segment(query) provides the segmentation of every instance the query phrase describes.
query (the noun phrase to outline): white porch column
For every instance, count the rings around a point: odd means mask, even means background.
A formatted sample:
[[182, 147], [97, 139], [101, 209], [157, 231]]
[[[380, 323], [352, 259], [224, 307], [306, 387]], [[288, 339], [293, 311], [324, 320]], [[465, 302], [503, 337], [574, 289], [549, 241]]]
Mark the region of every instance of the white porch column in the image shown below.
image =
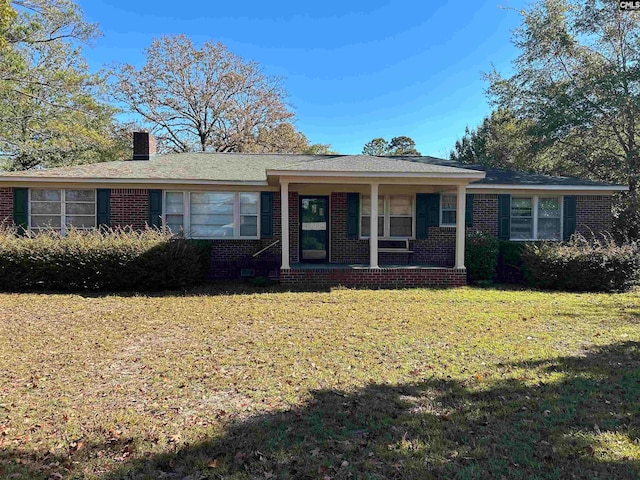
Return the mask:
[[465, 246], [466, 226], [465, 222], [466, 212], [466, 185], [459, 185], [457, 188], [457, 199], [456, 222], [456, 239], [455, 262], [455, 268], [465, 268]]
[[371, 199], [370, 208], [370, 268], [379, 268], [378, 261], [378, 198], [379, 184], [375, 183], [371, 183], [370, 201]]
[[288, 181], [281, 181], [281, 247], [282, 254], [281, 265], [281, 269], [290, 269], [290, 252], [289, 221], [289, 200], [288, 196], [289, 192], [289, 185]]

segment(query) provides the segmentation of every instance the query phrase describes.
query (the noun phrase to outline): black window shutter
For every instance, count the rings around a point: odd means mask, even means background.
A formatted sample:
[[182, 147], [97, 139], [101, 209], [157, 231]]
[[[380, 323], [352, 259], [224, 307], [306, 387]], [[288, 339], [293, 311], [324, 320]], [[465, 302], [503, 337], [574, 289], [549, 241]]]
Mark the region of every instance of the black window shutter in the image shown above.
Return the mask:
[[28, 188], [13, 188], [13, 220], [19, 234], [24, 234], [28, 228]]
[[502, 240], [510, 240], [510, 218], [511, 202], [511, 198], [510, 194], [499, 194], [498, 197], [498, 238]]
[[110, 189], [97, 189], [97, 227], [110, 227]]
[[260, 238], [272, 238], [274, 234], [273, 229], [273, 192], [261, 192], [260, 197]]
[[347, 226], [346, 231], [348, 239], [357, 239], [359, 232], [359, 217], [360, 197], [358, 193], [347, 193]]
[[466, 194], [466, 204], [465, 219], [466, 227], [473, 227], [473, 218], [474, 220], [473, 214], [474, 194]]
[[429, 226], [439, 226], [439, 208], [440, 194], [430, 194], [418, 193], [416, 196], [416, 238], [421, 239], [426, 239], [429, 235]]
[[576, 227], [576, 212], [577, 196], [564, 196], [563, 215], [563, 240], [569, 240], [571, 236], [575, 233]]
[[421, 239], [428, 238], [427, 211], [427, 194], [418, 193], [416, 196], [416, 238]]
[[440, 194], [436, 193], [434, 194], [427, 194], [427, 225], [430, 227], [438, 227], [440, 224]]
[[154, 228], [160, 228], [162, 225], [162, 190], [152, 189], [154, 190], [149, 190], [149, 227]]

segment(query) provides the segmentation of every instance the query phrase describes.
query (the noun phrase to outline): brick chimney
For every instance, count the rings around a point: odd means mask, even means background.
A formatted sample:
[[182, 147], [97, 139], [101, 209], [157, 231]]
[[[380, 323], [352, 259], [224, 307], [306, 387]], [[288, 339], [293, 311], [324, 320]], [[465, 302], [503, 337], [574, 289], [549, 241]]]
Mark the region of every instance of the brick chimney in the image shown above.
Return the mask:
[[156, 139], [148, 132], [133, 132], [133, 160], [148, 160], [156, 154]]

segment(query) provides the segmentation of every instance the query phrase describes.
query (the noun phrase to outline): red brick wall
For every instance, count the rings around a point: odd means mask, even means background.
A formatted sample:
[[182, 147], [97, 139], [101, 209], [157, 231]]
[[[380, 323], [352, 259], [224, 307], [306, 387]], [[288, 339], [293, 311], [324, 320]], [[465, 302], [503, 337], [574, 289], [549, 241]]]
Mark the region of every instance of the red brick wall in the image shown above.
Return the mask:
[[[273, 238], [250, 240], [209, 240], [212, 247], [211, 252], [211, 265], [210, 278], [222, 278], [237, 277], [245, 263], [247, 268], [251, 268], [253, 264], [274, 265], [279, 269], [281, 262], [281, 242], [261, 254], [255, 260], [251, 260], [253, 255], [274, 242], [281, 239], [281, 205], [279, 192], [273, 192]], [[295, 207], [290, 202], [290, 211]]]
[[[577, 232], [590, 237], [592, 232], [597, 235], [601, 233], [610, 232], [612, 227], [612, 209], [613, 197], [608, 195], [577, 195], [576, 215]], [[467, 233], [478, 231], [482, 231], [497, 236], [498, 199], [498, 195], [494, 194], [474, 194], [474, 226], [471, 228], [467, 228]]]
[[345, 264], [354, 263], [365, 264], [369, 262], [369, 251], [368, 240], [352, 239], [347, 238], [347, 193], [332, 193], [330, 199], [330, 263]]
[[137, 230], [141, 230], [145, 228], [149, 221], [149, 201], [147, 189], [111, 189], [110, 200], [110, 218], [111, 226], [116, 227], [125, 227], [130, 226]]
[[295, 285], [305, 287], [327, 287], [340, 285], [351, 287], [367, 287], [398, 288], [428, 286], [461, 286], [466, 285], [466, 270], [449, 268], [426, 268], [404, 269], [400, 268], [378, 269], [373, 270], [364, 268], [360, 269], [341, 268], [333, 269], [292, 269], [280, 271], [280, 282], [285, 285]]
[[0, 187], [0, 225], [4, 223], [7, 224], [13, 224], [13, 189], [9, 187]]
[[467, 233], [476, 232], [482, 232], [496, 236], [498, 235], [498, 194], [474, 194], [473, 219], [473, 227], [467, 227]]
[[612, 206], [613, 196], [589, 195], [581, 195], [577, 196], [576, 207], [576, 231], [588, 237], [593, 234], [598, 235], [604, 233], [610, 232], [612, 227]]

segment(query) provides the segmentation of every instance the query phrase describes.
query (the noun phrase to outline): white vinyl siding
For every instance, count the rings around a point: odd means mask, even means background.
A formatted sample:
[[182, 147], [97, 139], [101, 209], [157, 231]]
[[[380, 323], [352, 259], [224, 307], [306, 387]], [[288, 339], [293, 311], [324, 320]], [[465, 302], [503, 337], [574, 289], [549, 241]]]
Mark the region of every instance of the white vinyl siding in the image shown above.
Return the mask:
[[259, 192], [174, 192], [168, 191], [164, 193], [163, 212], [164, 226], [174, 233], [183, 235], [187, 238], [202, 239], [255, 239], [259, 237]]
[[29, 226], [32, 231], [51, 229], [58, 231], [64, 234], [68, 228], [72, 227], [78, 229], [88, 229], [96, 227], [96, 191], [91, 189], [29, 189]]

